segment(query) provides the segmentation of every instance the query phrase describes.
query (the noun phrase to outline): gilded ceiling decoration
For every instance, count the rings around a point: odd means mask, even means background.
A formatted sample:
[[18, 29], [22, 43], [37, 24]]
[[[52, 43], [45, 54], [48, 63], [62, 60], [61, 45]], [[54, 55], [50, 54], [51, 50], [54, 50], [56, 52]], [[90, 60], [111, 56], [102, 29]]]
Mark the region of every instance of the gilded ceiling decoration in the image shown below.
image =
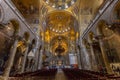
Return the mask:
[[78, 23], [75, 17], [73, 16], [69, 13], [65, 11], [55, 11], [49, 14], [48, 15], [46, 18], [45, 23], [46, 21], [46, 26], [44, 27], [48, 27], [50, 31], [51, 30], [53, 32], [61, 34], [59, 33], [63, 33], [68, 32], [72, 27], [74, 30], [78, 30], [78, 26], [75, 26], [79, 24]]
[[48, 15], [46, 18], [45, 23], [46, 21], [46, 26], [43, 27], [46, 27], [45, 34], [45, 38], [44, 38], [47, 43], [51, 42], [52, 39], [57, 36], [64, 36], [68, 38], [73, 41], [77, 38], [75, 37], [78, 37], [78, 23], [76, 19], [70, 14], [67, 12], [60, 11], [57, 11], [53, 12], [49, 14]]
[[[70, 14], [69, 12], [65, 11], [57, 11], [59, 10], [52, 12], [48, 14], [45, 20], [46, 25], [43, 27], [45, 27], [44, 40], [45, 38], [46, 47], [44, 48], [49, 49], [50, 49], [51, 53], [52, 53], [56, 56], [60, 56], [65, 55], [68, 53], [68, 48], [69, 50], [68, 46], [70, 43], [70, 41], [74, 42], [76, 41], [76, 37], [78, 37], [78, 23], [75, 17]], [[49, 46], [46, 45], [51, 45]], [[49, 47], [51, 48], [48, 48]]]
[[32, 24], [38, 24], [39, 22], [39, 16], [38, 18], [39, 14], [39, 1], [37, 0], [12, 0], [13, 4], [14, 3], [16, 7], [21, 13], [25, 18], [27, 22], [29, 22], [30, 24], [34, 23]]
[[77, 0], [44, 0], [46, 4], [47, 4], [53, 8], [60, 9], [66, 9], [70, 7], [71, 6], [76, 3]]

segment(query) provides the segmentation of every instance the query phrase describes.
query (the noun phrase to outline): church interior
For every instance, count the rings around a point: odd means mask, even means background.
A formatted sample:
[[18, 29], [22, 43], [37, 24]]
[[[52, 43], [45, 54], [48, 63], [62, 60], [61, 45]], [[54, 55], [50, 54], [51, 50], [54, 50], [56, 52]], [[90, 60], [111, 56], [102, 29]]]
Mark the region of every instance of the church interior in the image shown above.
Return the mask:
[[0, 0], [0, 80], [120, 80], [120, 22], [120, 0]]

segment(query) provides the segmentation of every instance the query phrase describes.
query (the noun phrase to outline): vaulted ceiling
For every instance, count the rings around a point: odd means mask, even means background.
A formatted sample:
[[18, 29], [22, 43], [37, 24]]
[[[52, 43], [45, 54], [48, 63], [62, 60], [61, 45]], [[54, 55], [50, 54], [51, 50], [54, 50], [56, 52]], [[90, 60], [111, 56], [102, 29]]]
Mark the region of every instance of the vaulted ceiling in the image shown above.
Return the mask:
[[[70, 40], [76, 42], [77, 39], [80, 35], [87, 27], [88, 25], [97, 13], [100, 7], [102, 7], [102, 6], [106, 0], [12, 0], [13, 2], [26, 19], [28, 23], [33, 24], [38, 24], [37, 29], [40, 30], [40, 35], [45, 42], [49, 45], [52, 43], [51, 50], [55, 52], [55, 50], [61, 46], [61, 47], [65, 49], [64, 53], [68, 51], [68, 45]], [[61, 44], [57, 44], [60, 42], [61, 40]], [[59, 42], [59, 38], [61, 39]], [[48, 48], [48, 46], [45, 47]], [[58, 50], [60, 50], [59, 48]], [[39, 28], [41, 29], [38, 29]]]
[[103, 5], [106, 0], [12, 0], [15, 5], [24, 16], [29, 23], [32, 24], [30, 23], [39, 24], [37, 23], [42, 22], [43, 19], [44, 21], [45, 15], [46, 17], [48, 13], [55, 10], [64, 10], [69, 12], [78, 19], [79, 19], [80, 23], [80, 27], [83, 27], [84, 30], [96, 14], [101, 6]]

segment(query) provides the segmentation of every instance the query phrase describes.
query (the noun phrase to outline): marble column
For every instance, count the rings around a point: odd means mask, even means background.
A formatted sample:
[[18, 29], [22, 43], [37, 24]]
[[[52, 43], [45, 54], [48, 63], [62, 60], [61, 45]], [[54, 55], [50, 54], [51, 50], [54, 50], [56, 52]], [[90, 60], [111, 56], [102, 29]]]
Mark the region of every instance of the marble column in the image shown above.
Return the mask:
[[39, 59], [38, 61], [39, 57], [39, 46], [40, 42], [39, 44], [39, 39], [37, 39], [35, 49], [35, 58], [34, 56], [35, 60], [34, 58], [35, 62], [34, 71], [38, 70], [38, 65]]
[[70, 65], [70, 56], [68, 55], [71, 53], [69, 53], [67, 54], [66, 55], [66, 65]]
[[83, 57], [82, 57], [84, 53], [83, 48], [81, 45], [80, 49], [80, 53], [79, 53], [81, 64], [80, 62], [81, 66], [81, 69], [84, 69], [84, 64]]
[[79, 69], [81, 69], [81, 64], [80, 53], [79, 49], [77, 49], [77, 53], [78, 65]]
[[39, 57], [40, 52], [39, 54], [39, 50], [40, 49], [36, 48], [35, 59], [35, 70], [39, 70], [38, 69], [39, 58], [40, 56]]
[[38, 50], [38, 57], [37, 61], [38, 59], [37, 66], [38, 71], [39, 69], [39, 64], [41, 56], [40, 50]]
[[26, 61], [27, 57], [29, 48], [29, 43], [27, 42], [26, 50], [24, 54], [22, 67], [21, 72], [22, 74], [25, 70]]
[[40, 50], [39, 62], [38, 65], [39, 63], [38, 68], [39, 69], [43, 68], [42, 67], [42, 62], [43, 50]]
[[92, 70], [95, 70], [96, 72], [97, 68], [97, 63], [95, 57], [95, 55], [93, 47], [93, 43], [89, 43], [90, 45], [90, 51], [91, 55], [90, 53], [91, 57], [91, 66]]
[[101, 51], [104, 63], [105, 63], [106, 69], [108, 73], [113, 73], [112, 68], [111, 70], [110, 66], [107, 55], [106, 54], [106, 53], [103, 40], [101, 39], [103, 39], [102, 35], [98, 35], [100, 36], [97, 36], [99, 41]]
[[15, 39], [15, 41], [12, 47], [11, 46], [10, 54], [9, 58], [7, 62], [7, 65], [3, 73], [3, 77], [5, 77], [5, 79], [3, 80], [8, 80], [9, 75], [12, 67], [13, 66], [14, 58], [16, 53], [18, 42], [18, 37], [19, 39], [18, 35]]

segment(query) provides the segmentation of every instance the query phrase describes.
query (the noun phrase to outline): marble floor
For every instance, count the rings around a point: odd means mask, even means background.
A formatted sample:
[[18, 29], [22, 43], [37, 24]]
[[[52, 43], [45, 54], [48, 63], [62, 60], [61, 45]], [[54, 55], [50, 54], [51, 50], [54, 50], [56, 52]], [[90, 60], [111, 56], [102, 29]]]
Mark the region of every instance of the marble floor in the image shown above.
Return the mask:
[[63, 71], [59, 69], [55, 77], [55, 80], [67, 80], [67, 79]]

